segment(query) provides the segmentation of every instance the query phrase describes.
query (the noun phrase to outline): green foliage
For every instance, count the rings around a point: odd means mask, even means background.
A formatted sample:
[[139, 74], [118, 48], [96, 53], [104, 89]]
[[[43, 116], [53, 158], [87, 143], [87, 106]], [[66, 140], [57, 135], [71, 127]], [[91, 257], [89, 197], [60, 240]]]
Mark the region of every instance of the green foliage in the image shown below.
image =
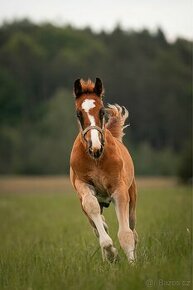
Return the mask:
[[177, 173], [178, 166], [179, 160], [179, 158], [176, 153], [172, 150], [168, 148], [167, 148], [160, 150], [156, 150], [153, 148], [147, 143], [141, 143], [138, 148], [134, 150], [133, 154], [134, 164], [136, 164], [135, 168], [138, 175], [159, 175], [168, 176], [166, 175], [175, 176]]
[[178, 176], [181, 182], [186, 183], [192, 184], [192, 165], [193, 167], [192, 158], [192, 143], [193, 142], [189, 141], [184, 146], [181, 156], [178, 168]]
[[[88, 29], [79, 30], [70, 26], [56, 27], [48, 23], [36, 25], [26, 20], [3, 24], [0, 28], [0, 135], [1, 143], [0, 156], [4, 161], [0, 163], [0, 171], [14, 173], [59, 173], [68, 171], [66, 162], [69, 157], [72, 136], [75, 132], [74, 115], [72, 100], [60, 104], [64, 111], [58, 115], [54, 110], [57, 102], [56, 92], [60, 90], [71, 92], [74, 80], [78, 77], [89, 78], [102, 77], [106, 90], [104, 102], [121, 104], [129, 108], [131, 128], [124, 141], [131, 144], [133, 148], [139, 148], [139, 156], [145, 142], [152, 151], [152, 155], [158, 155], [157, 160], [163, 156], [169, 156], [168, 162], [150, 162], [151, 166], [145, 170], [137, 160], [137, 167], [140, 172], [154, 173], [156, 168], [156, 173], [173, 174], [170, 163], [176, 164], [176, 156], [181, 154], [184, 142], [191, 137], [191, 49], [192, 43], [181, 38], [172, 44], [167, 41], [161, 29], [152, 35], [147, 29], [139, 32], [129, 31], [123, 31], [119, 26], [111, 33], [102, 32], [97, 34]], [[46, 136], [39, 134], [43, 125], [48, 126], [49, 122], [49, 129]], [[65, 149], [65, 163], [62, 167], [63, 145]], [[16, 138], [5, 138], [5, 131], [7, 136], [11, 136], [14, 131]], [[67, 130], [63, 127], [62, 119], [68, 124]], [[67, 138], [64, 138], [62, 133], [64, 129]], [[45, 160], [48, 165], [46, 169], [44, 165]], [[5, 145], [8, 139], [10, 146]], [[6, 163], [6, 157], [11, 161]], [[51, 121], [52, 113], [55, 117]], [[66, 116], [61, 117], [63, 112]]]
[[19, 171], [20, 173], [35, 174], [46, 174], [69, 173], [69, 158], [74, 139], [77, 132], [77, 126], [75, 117], [72, 113], [74, 110], [74, 99], [71, 92], [60, 90], [46, 103], [44, 108], [45, 112], [40, 121], [33, 125], [29, 124], [25, 124], [20, 128], [22, 136], [25, 141], [21, 144], [20, 151], [21, 156], [25, 155], [25, 160], [23, 160], [22, 165]]
[[4, 69], [0, 69], [0, 124], [11, 125], [13, 125], [12, 126], [21, 121], [21, 117], [23, 104], [23, 94], [22, 89], [14, 78], [14, 76], [10, 73]]
[[19, 168], [20, 164], [22, 161], [19, 154], [21, 146], [21, 138], [20, 133], [18, 129], [6, 126], [0, 128], [0, 158], [0, 173], [12, 174], [14, 172], [19, 172]]
[[69, 173], [69, 158], [74, 139], [76, 135], [77, 130], [76, 129], [77, 126], [75, 117], [73, 113], [74, 111], [74, 106], [72, 93], [67, 91], [59, 90], [55, 95], [46, 105], [46, 112], [40, 123], [37, 123], [35, 127], [29, 137], [30, 147], [29, 157], [29, 161], [22, 170], [22, 174], [26, 172], [39, 174], [40, 173], [46, 174]]

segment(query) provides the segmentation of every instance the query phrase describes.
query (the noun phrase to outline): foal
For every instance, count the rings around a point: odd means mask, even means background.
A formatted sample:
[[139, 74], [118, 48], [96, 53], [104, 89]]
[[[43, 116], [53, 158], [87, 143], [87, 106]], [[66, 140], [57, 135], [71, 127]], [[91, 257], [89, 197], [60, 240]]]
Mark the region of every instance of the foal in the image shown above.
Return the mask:
[[[108, 233], [108, 228], [102, 215], [103, 207], [108, 207], [111, 201], [115, 203], [115, 208], [119, 225], [118, 236], [120, 244], [126, 255], [129, 262], [133, 262], [135, 258], [135, 248], [137, 241], [137, 234], [135, 230], [136, 185], [134, 175], [134, 168], [132, 160], [129, 153], [122, 142], [124, 124], [128, 114], [127, 110], [117, 105], [110, 105], [105, 109], [102, 101], [103, 91], [103, 86], [100, 79], [96, 78], [95, 84], [91, 80], [85, 81], [81, 79], [77, 79], [74, 84], [75, 103], [77, 116], [80, 127], [80, 131], [74, 143], [71, 154], [70, 165], [70, 175], [72, 184], [77, 192], [81, 203], [82, 209], [88, 218], [99, 240], [102, 252], [103, 259], [112, 262], [116, 261], [118, 254]], [[105, 112], [107, 112], [109, 118], [107, 122], [105, 120]]]

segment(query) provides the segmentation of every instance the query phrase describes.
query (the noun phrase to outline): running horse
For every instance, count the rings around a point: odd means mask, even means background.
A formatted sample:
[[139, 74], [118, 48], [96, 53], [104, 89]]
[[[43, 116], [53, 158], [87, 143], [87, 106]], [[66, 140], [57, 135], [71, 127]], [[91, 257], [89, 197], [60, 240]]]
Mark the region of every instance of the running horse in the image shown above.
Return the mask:
[[[70, 161], [70, 176], [72, 184], [78, 194], [83, 212], [85, 213], [96, 234], [99, 239], [99, 243], [102, 251], [103, 260], [114, 262], [118, 259], [118, 253], [108, 232], [108, 228], [103, 215], [103, 207], [108, 207], [112, 200], [114, 204], [119, 226], [118, 233], [118, 237], [120, 244], [131, 264], [135, 259], [135, 249], [137, 242], [137, 234], [135, 230], [136, 210], [136, 186], [134, 174], [134, 166], [130, 154], [122, 142], [123, 132], [125, 121], [128, 116], [128, 111], [123, 107], [116, 105], [109, 105], [105, 109], [102, 99], [104, 92], [102, 81], [97, 77], [94, 84], [90, 79], [86, 81], [81, 79], [77, 79], [74, 84], [75, 105], [77, 117], [80, 128], [80, 132], [76, 138], [72, 149]], [[109, 120], [106, 120], [106, 114]]]

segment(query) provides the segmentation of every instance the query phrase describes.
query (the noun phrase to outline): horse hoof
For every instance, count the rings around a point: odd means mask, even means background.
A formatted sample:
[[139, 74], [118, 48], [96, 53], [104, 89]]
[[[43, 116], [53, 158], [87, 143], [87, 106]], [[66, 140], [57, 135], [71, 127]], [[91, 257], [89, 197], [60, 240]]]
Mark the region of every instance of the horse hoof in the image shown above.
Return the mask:
[[128, 261], [130, 266], [134, 267], [136, 264], [136, 263], [135, 259], [129, 259]]
[[103, 248], [103, 258], [104, 262], [105, 260], [111, 263], [114, 263], [118, 261], [119, 259], [118, 252], [116, 248], [110, 245], [110, 246]]

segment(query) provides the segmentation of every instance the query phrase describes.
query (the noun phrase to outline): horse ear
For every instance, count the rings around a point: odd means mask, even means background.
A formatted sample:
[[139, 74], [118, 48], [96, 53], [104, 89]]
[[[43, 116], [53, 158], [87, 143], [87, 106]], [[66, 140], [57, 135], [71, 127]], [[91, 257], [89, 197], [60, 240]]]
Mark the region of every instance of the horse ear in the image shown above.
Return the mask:
[[94, 91], [96, 94], [96, 96], [97, 94], [100, 98], [103, 92], [103, 86], [102, 82], [100, 78], [96, 78], [95, 84]]
[[82, 93], [82, 88], [81, 84], [80, 79], [77, 79], [74, 83], [74, 93], [76, 98], [78, 98]]

